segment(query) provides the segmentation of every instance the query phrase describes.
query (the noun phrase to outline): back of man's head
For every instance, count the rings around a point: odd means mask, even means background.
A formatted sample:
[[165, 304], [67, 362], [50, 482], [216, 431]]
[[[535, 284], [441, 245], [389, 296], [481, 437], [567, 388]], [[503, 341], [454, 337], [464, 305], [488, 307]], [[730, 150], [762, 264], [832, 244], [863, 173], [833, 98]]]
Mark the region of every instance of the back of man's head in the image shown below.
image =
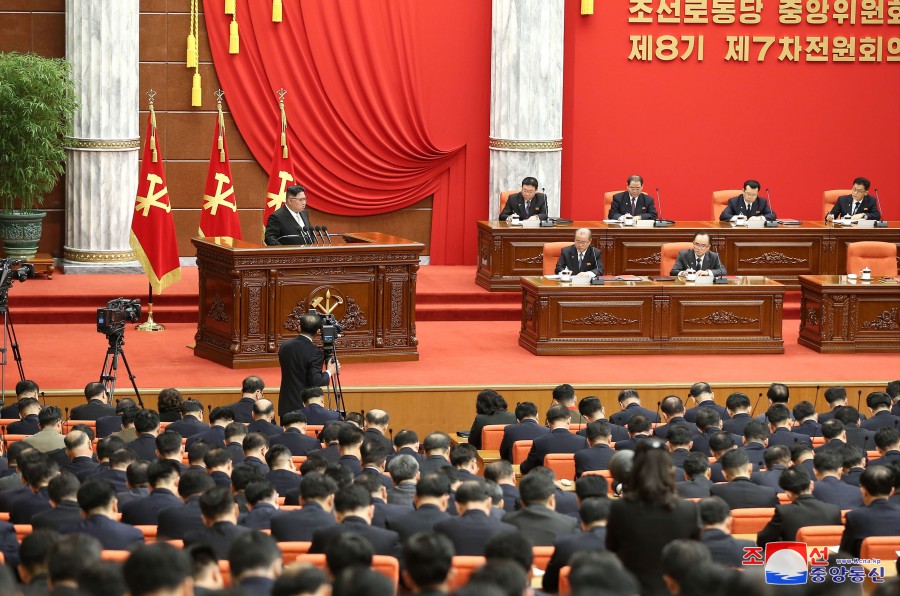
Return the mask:
[[76, 500], [78, 491], [81, 484], [77, 478], [71, 472], [63, 471], [49, 481], [48, 486], [48, 495], [50, 500], [58, 505], [64, 501], [72, 501]]
[[330, 496], [335, 495], [337, 491], [337, 485], [333, 479], [318, 472], [311, 472], [301, 476], [300, 491], [300, 496], [305, 501], [321, 501], [326, 499]]
[[48, 557], [48, 573], [50, 581], [54, 585], [66, 582], [75, 582], [82, 571], [96, 561], [100, 560], [102, 547], [101, 543], [94, 537], [83, 533], [71, 533], [63, 536], [56, 540], [50, 549]]
[[562, 405], [573, 405], [576, 397], [574, 388], [569, 384], [561, 384], [554, 388], [552, 395], [553, 400]]
[[877, 448], [884, 452], [891, 450], [896, 450], [900, 441], [900, 432], [896, 428], [884, 427], [875, 432], [874, 441]]
[[797, 421], [801, 421], [810, 417], [816, 414], [815, 407], [811, 402], [805, 400], [798, 403], [793, 407], [792, 412], [793, 416]]
[[786, 384], [778, 383], [772, 383], [767, 391], [767, 398], [773, 403], [781, 403], [786, 404], [789, 400], [789, 389]]
[[871, 497], [876, 498], [887, 498], [890, 494], [894, 486], [894, 472], [890, 466], [878, 465], [873, 465], [867, 467], [860, 476], [860, 486], [866, 490]]
[[149, 483], [155, 488], [173, 481], [177, 479], [180, 475], [180, 468], [179, 464], [171, 460], [162, 459], [151, 462], [147, 471]]
[[531, 572], [533, 561], [533, 545], [527, 537], [518, 532], [509, 531], [493, 534], [487, 541], [485, 545], [485, 557], [488, 562], [493, 561], [507, 559], [517, 563], [525, 573]]
[[670, 542], [663, 547], [661, 554], [662, 573], [680, 583], [698, 566], [712, 561], [711, 554], [707, 546], [700, 541], [685, 539], [677, 539]]
[[586, 527], [599, 522], [605, 522], [608, 518], [611, 505], [611, 501], [604, 496], [602, 497], [590, 497], [582, 500], [579, 509], [579, 516]]
[[690, 444], [692, 439], [690, 431], [687, 427], [680, 425], [674, 425], [669, 427], [666, 438], [673, 450], [677, 448], [686, 448]]
[[747, 453], [740, 449], [734, 449], [725, 453], [721, 458], [721, 462], [723, 470], [734, 476], [744, 473], [747, 466], [749, 466], [749, 458]]
[[[39, 575], [46, 575], [49, 555], [54, 544], [59, 540], [60, 536], [56, 531], [47, 529], [37, 529], [23, 537], [19, 549], [20, 564], [27, 574], [29, 579]], [[23, 581], [27, 578], [22, 577]]]
[[823, 437], [827, 440], [838, 438], [844, 431], [844, 423], [835, 417], [824, 422], [821, 427]]
[[628, 421], [627, 426], [628, 432], [632, 435], [649, 433], [651, 427], [651, 423], [648, 417], [641, 414], [638, 414], [631, 417]]
[[571, 418], [571, 412], [566, 405], [558, 404], [549, 408], [546, 414], [546, 420], [548, 425], [567, 423]]
[[240, 422], [235, 421], [228, 424], [224, 430], [225, 443], [242, 443], [243, 439], [248, 433], [247, 426]]
[[790, 411], [785, 404], [778, 403], [770, 406], [766, 413], [766, 417], [769, 423], [776, 427], [790, 421], [791, 416]]
[[709, 384], [705, 382], [697, 382], [692, 385], [689, 390], [689, 396], [695, 398], [708, 394], [712, 392], [711, 388]]
[[61, 421], [62, 417], [61, 410], [56, 406], [48, 406], [42, 410], [38, 415], [38, 420], [40, 428], [46, 428], [54, 425]]
[[396, 484], [406, 481], [414, 481], [419, 471], [419, 465], [415, 458], [407, 454], [400, 454], [395, 456], [387, 466], [387, 471], [391, 476], [392, 480]]
[[631, 400], [639, 401], [639, 395], [637, 390], [633, 389], [624, 389], [619, 392], [617, 397], [617, 401], [621, 404]]
[[786, 466], [790, 465], [791, 460], [790, 451], [787, 446], [781, 445], [775, 445], [767, 448], [764, 452], [764, 462], [767, 469], [770, 470], [777, 465], [782, 465]]
[[640, 590], [638, 582], [630, 572], [626, 570], [617, 556], [610, 551], [583, 551], [574, 553], [568, 562], [571, 568], [569, 578], [573, 595], [592, 594], [605, 594], [626, 595], [637, 594]]
[[135, 431], [140, 434], [154, 432], [159, 428], [160, 424], [159, 414], [153, 410], [145, 410], [140, 411], [135, 415], [134, 422]]
[[450, 456], [450, 463], [456, 467], [467, 466], [470, 462], [477, 461], [478, 457], [477, 449], [472, 445], [468, 443], [461, 443], [456, 445], [451, 449]]
[[171, 458], [179, 455], [182, 448], [182, 437], [177, 431], [167, 430], [157, 435], [155, 442], [157, 450], [163, 458]]
[[836, 386], [826, 389], [824, 394], [825, 399], [828, 404], [833, 404], [836, 402], [845, 401], [847, 397], [846, 389], [841, 386]]
[[750, 408], [751, 402], [749, 398], [745, 393], [737, 392], [730, 394], [726, 399], [725, 407], [731, 412], [739, 412], [748, 410]]
[[303, 403], [307, 404], [314, 399], [324, 397], [324, 391], [319, 387], [309, 387], [302, 390], [300, 396]]
[[275, 540], [270, 536], [255, 529], [238, 535], [231, 544], [228, 550], [228, 559], [231, 573], [236, 579], [243, 576], [262, 575], [275, 566], [280, 570], [282, 555]]
[[154, 594], [174, 593], [177, 589], [182, 587], [192, 574], [192, 567], [190, 558], [186, 551], [176, 548], [164, 541], [150, 544], [143, 544], [136, 548], [124, 563], [123, 571], [131, 596], [146, 596]]
[[842, 456], [835, 450], [830, 450], [828, 451], [821, 451], [814, 455], [814, 469], [821, 474], [836, 472], [842, 468]]
[[220, 406], [215, 408], [210, 412], [209, 419], [211, 425], [225, 426], [234, 421], [235, 417], [234, 411], [230, 408]]
[[586, 418], [591, 419], [598, 415], [603, 409], [602, 403], [599, 397], [593, 396], [587, 396], [579, 401], [578, 410], [581, 415]]
[[361, 458], [361, 464], [364, 466], [374, 466], [379, 467], [385, 464], [386, 459], [390, 452], [386, 444], [379, 440], [365, 440], [362, 445], [360, 450]]
[[539, 475], [527, 474], [521, 481], [519, 487], [521, 499], [525, 506], [538, 505], [546, 504], [549, 499], [555, 492], [555, 485], [545, 475]]
[[439, 498], [450, 494], [451, 486], [450, 481], [446, 475], [436, 472], [432, 472], [421, 477], [416, 484], [416, 496], [422, 498], [422, 497]]
[[682, 466], [686, 474], [689, 478], [693, 478], [704, 475], [709, 466], [708, 458], [703, 453], [697, 452], [691, 452], [685, 459]]
[[450, 449], [450, 437], [444, 433], [434, 432], [427, 435], [423, 444], [423, 447], [426, 452], [439, 451], [445, 451]]
[[484, 502], [489, 498], [484, 482], [480, 480], [470, 480], [460, 484], [456, 491], [455, 497], [455, 501], [460, 504], [467, 505], [465, 504]]
[[402, 558], [404, 569], [417, 588], [421, 590], [436, 589], [446, 582], [451, 568], [454, 551], [453, 543], [444, 535], [433, 532], [423, 532], [412, 535], [403, 543]]
[[527, 586], [527, 575], [519, 563], [507, 558], [502, 558], [489, 561], [470, 576], [470, 583], [476, 585], [486, 584], [499, 587], [504, 593], [510, 596], [518, 596], [524, 593]]
[[705, 431], [711, 428], [721, 428], [721, 417], [718, 412], [710, 408], [700, 408], [697, 412], [695, 422], [700, 431]]
[[110, 506], [112, 502], [116, 497], [116, 493], [114, 488], [107, 480], [100, 478], [89, 478], [77, 491], [77, 500], [83, 512], [88, 513], [97, 509], [104, 509]]
[[340, 431], [338, 435], [338, 440], [340, 447], [353, 447], [362, 444], [364, 437], [363, 431], [353, 425], [347, 424]]
[[803, 467], [796, 466], [787, 469], [780, 475], [778, 483], [780, 488], [788, 492], [796, 494], [800, 494], [809, 490], [811, 481], [809, 475]]
[[668, 395], [660, 402], [660, 411], [668, 417], [678, 416], [684, 414], [685, 410], [682, 400], [678, 397], [673, 395]]
[[575, 492], [577, 497], [582, 503], [586, 500], [591, 498], [598, 497], [606, 498], [608, 493], [608, 482], [606, 478], [600, 475], [592, 474], [585, 474], [575, 482]]
[[412, 430], [405, 429], [399, 431], [394, 435], [393, 442], [395, 449], [398, 451], [403, 448], [414, 448], [420, 442], [417, 433]]
[[731, 514], [730, 506], [721, 498], [717, 496], [712, 496], [701, 499], [698, 504], [698, 509], [701, 522], [704, 526], [716, 526], [724, 523]]
[[343, 489], [336, 493], [334, 507], [338, 513], [345, 514], [366, 508], [372, 504], [371, 493], [368, 489], [358, 484], [354, 484], [351, 486]]
[[755, 442], [756, 443], [764, 443], [768, 438], [769, 434], [769, 430], [765, 423], [758, 420], [752, 420], [745, 426], [743, 434], [747, 443]]
[[180, 497], [185, 500], [198, 495], [215, 486], [215, 482], [209, 474], [202, 470], [188, 470], [179, 478], [178, 491]]
[[536, 418], [538, 413], [537, 406], [532, 402], [527, 401], [523, 402], [519, 402], [516, 406], [515, 411], [515, 416], [518, 421], [524, 420], [527, 418]]
[[215, 486], [205, 491], [200, 497], [199, 502], [201, 512], [204, 517], [210, 520], [218, 520], [234, 514], [235, 502], [230, 490], [226, 487], [222, 486]]

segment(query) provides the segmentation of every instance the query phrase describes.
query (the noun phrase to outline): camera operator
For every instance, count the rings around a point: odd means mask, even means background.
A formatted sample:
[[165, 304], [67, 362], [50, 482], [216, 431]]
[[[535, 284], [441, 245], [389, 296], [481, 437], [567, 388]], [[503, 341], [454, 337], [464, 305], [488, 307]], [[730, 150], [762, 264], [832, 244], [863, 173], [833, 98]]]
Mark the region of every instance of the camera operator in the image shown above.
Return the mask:
[[279, 419], [287, 413], [302, 408], [301, 393], [306, 387], [318, 387], [328, 385], [331, 377], [339, 371], [338, 365], [332, 358], [326, 365], [323, 372], [324, 354], [313, 341], [314, 336], [322, 328], [322, 318], [316, 313], [308, 313], [300, 317], [300, 335], [283, 343], [278, 350], [282, 376], [278, 406]]

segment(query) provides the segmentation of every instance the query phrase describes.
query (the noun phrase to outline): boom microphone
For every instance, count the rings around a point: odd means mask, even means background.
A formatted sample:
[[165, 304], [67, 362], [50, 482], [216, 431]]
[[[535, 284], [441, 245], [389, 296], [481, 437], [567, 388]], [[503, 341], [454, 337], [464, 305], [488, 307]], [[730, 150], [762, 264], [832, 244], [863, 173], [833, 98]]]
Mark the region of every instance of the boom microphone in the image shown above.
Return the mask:
[[[813, 405], [814, 407], [814, 411], [817, 415], [817, 402], [820, 389], [820, 385], [817, 385], [816, 390], [817, 388], [816, 393]], [[815, 436], [816, 432], [817, 432], [815, 428], [813, 430], [813, 435], [810, 436]], [[818, 419], [816, 415], [816, 419], [815, 421], [818, 425]]]
[[322, 226], [322, 231], [325, 235], [325, 236], [328, 240], [328, 245], [333, 245], [327, 226]]
[[881, 209], [879, 195], [878, 190], [876, 187], [875, 190], [876, 208], [878, 209], [879, 217], [874, 223], [875, 227], [887, 227], [889, 222], [884, 221], [884, 217]]
[[324, 230], [324, 226], [320, 227], [315, 228], [318, 230], [321, 237], [323, 246], [327, 244], [327, 235]]
[[751, 411], [751, 415], [755, 414], [756, 409], [761, 398], [763, 394], [762, 392], [759, 392], [758, 397]]
[[[771, 220], [766, 219], [765, 224], [766, 227], [777, 227], [779, 223], [775, 220]], [[767, 199], [770, 211], [772, 211], [774, 216], [774, 212], [772, 209], [772, 203], [769, 188], [766, 188]]]
[[661, 203], [660, 191], [659, 187], [656, 187], [657, 211], [658, 218], [653, 225], [656, 227], [662, 227], [674, 225], [675, 223], [673, 220], [663, 219], [660, 217], [662, 212]]

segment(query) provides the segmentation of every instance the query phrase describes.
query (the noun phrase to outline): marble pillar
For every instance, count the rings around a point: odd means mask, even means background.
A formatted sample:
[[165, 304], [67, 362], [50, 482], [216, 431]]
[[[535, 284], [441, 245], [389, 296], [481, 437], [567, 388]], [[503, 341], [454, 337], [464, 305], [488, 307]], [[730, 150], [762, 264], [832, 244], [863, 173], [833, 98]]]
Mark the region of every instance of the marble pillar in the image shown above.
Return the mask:
[[491, 219], [496, 219], [499, 213], [499, 195], [501, 191], [519, 189], [524, 176], [535, 176], [548, 196], [548, 209], [551, 216], [559, 216], [562, 131], [564, 0], [493, 0], [492, 28], [489, 202]]
[[135, 197], [139, 164], [139, 0], [66, 0], [66, 56], [73, 66], [76, 91], [82, 104], [75, 116], [73, 136], [69, 144], [66, 177], [66, 232], [63, 266], [67, 273], [107, 271], [138, 266], [128, 241]]

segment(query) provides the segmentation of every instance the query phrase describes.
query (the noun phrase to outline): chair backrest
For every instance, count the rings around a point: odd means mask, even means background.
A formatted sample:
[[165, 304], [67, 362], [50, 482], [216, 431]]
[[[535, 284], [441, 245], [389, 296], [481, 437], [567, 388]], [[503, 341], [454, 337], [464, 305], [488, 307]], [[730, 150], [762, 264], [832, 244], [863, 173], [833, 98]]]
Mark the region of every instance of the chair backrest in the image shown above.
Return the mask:
[[135, 527], [141, 531], [144, 537], [145, 543], [151, 543], [156, 542], [158, 526], [156, 525], [136, 525]]
[[624, 190], [619, 191], [610, 191], [604, 193], [604, 204], [603, 211], [601, 220], [608, 218], [609, 213], [613, 199], [614, 195], [620, 192], [627, 192]]
[[31, 534], [33, 529], [31, 524], [15, 524], [14, 527], [18, 542], [21, 543], [23, 539]]
[[291, 456], [292, 464], [296, 470], [299, 470], [303, 463], [307, 460], [307, 456]]
[[660, 275], [667, 276], [669, 275], [677, 259], [679, 251], [693, 248], [692, 242], [675, 242], [662, 244], [660, 251]]
[[482, 450], [499, 450], [503, 437], [506, 424], [497, 424], [493, 425], [487, 425], [483, 427], [481, 440]]
[[573, 453], [551, 453], [544, 456], [544, 465], [553, 471], [557, 479], [567, 479], [571, 481], [575, 481], [575, 462]]
[[833, 208], [837, 201], [838, 197], [851, 194], [850, 188], [845, 190], [827, 190], [823, 192], [823, 200], [824, 214], [827, 215]]
[[533, 546], [533, 567], [545, 571], [554, 551], [554, 546]]
[[847, 243], [847, 273], [857, 273], [867, 266], [871, 269], [872, 277], [883, 276], [896, 277], [898, 273], [897, 258], [897, 244], [888, 242], [865, 241], [859, 242]]
[[609, 470], [596, 470], [592, 471], [588, 471], [584, 472], [584, 475], [598, 475], [602, 476], [607, 480], [608, 486], [608, 495], [613, 496], [615, 491], [614, 490], [614, 483], [613, 479], [612, 474]]
[[559, 596], [569, 596], [571, 593], [571, 586], [569, 580], [569, 576], [571, 568], [568, 564], [560, 569], [559, 577], [558, 590]]
[[732, 534], [755, 534], [762, 530], [774, 515], [775, 507], [767, 508], [754, 508], [736, 509], [732, 510], [733, 521], [732, 530]]
[[514, 442], [513, 446], [512, 461], [513, 464], [521, 464], [527, 457], [531, 449], [533, 442], [532, 440], [520, 440]]
[[744, 191], [740, 190], [721, 190], [712, 192], [712, 221], [718, 221], [721, 214], [725, 209], [730, 198], [740, 195]]
[[319, 434], [323, 429], [325, 425], [308, 425], [303, 433], [313, 438], [318, 438]]
[[96, 420], [75, 420], [71, 419], [64, 422], [62, 426], [62, 434], [68, 434], [75, 425], [85, 425], [89, 427], [93, 430], [96, 436]]
[[107, 561], [120, 562], [125, 562], [130, 555], [130, 551], [124, 550], [101, 550], [101, 559]]
[[225, 587], [230, 587], [232, 582], [231, 578], [230, 563], [227, 559], [223, 559], [218, 561], [219, 570], [222, 577], [223, 583]]
[[471, 575], [479, 568], [485, 564], [486, 559], [482, 556], [453, 556], [452, 559], [451, 571], [452, 569], [449, 591], [453, 592], [467, 583]]
[[792, 502], [790, 498], [787, 494], [788, 493], [777, 493], [777, 497], [780, 505], [786, 505], [791, 503]]
[[498, 214], [503, 211], [510, 196], [510, 195], [520, 191], [515, 189], [513, 190], [501, 191], [500, 195], [499, 204], [499, 209]]
[[386, 555], [373, 555], [372, 564], [371, 568], [375, 571], [383, 575], [393, 582], [395, 593], [399, 583], [399, 576], [400, 572], [398, 559], [392, 556]]
[[900, 535], [892, 536], [871, 536], [863, 540], [860, 552], [860, 558], [871, 559], [880, 559], [883, 561], [895, 561], [897, 557], [897, 551], [900, 550]]
[[562, 249], [573, 244], [573, 242], [552, 242], [543, 244], [542, 263], [542, 275], [549, 275], [554, 274], [556, 265], [560, 256]]
[[825, 444], [826, 440], [823, 436], [813, 436], [811, 441], [813, 447], [817, 447]]
[[825, 525], [821, 526], [809, 526], [801, 527], [798, 531], [795, 539], [800, 542], [804, 542], [812, 546], [834, 546], [840, 544], [844, 529], [844, 525]]
[[305, 563], [327, 572], [326, 554], [322, 553], [313, 554], [309, 553], [301, 554], [296, 558], [296, 562], [301, 563]]
[[304, 554], [308, 553], [311, 546], [311, 542], [299, 541], [286, 541], [277, 543], [278, 547], [281, 551], [284, 565], [286, 566], [296, 561], [298, 556]]

